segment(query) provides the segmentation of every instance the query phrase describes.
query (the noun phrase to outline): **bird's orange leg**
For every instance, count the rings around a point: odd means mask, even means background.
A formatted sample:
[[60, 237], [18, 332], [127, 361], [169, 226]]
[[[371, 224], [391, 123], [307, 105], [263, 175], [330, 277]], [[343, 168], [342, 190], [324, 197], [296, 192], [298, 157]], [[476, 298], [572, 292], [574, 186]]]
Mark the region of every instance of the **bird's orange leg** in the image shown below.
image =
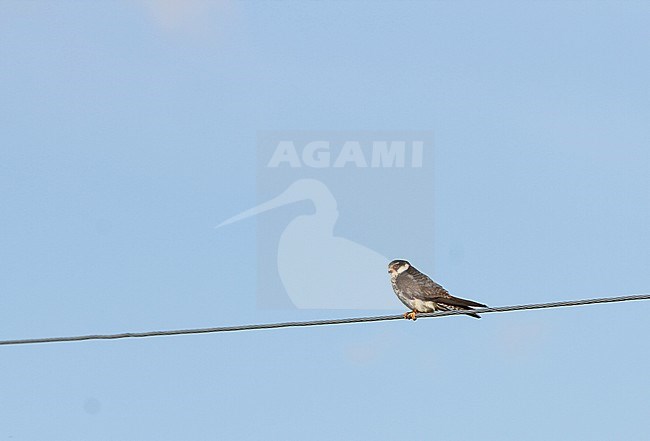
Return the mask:
[[411, 312], [408, 312], [404, 314], [404, 318], [407, 319], [409, 319], [415, 321], [416, 319], [416, 310], [412, 310]]

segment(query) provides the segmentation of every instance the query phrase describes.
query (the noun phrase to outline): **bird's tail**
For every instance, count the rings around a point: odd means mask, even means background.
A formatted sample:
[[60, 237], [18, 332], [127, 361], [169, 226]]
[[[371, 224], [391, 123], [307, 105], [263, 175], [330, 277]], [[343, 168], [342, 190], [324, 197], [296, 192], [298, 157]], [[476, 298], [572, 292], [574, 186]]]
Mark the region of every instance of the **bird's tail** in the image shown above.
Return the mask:
[[[438, 304], [441, 310], [451, 311], [452, 310], [467, 311], [471, 311], [471, 308], [467, 307], [460, 307], [448, 305], [440, 304]], [[466, 312], [463, 314], [465, 314], [474, 318], [479, 319], [482, 317], [476, 313], [472, 312]]]
[[[471, 311], [473, 307], [483, 308], [488, 306], [487, 305], [476, 302], [469, 300], [449, 296], [448, 298], [441, 299], [441, 303], [437, 303], [443, 307], [447, 310], [466, 310]], [[471, 312], [467, 312], [466, 314], [474, 318], [480, 319], [481, 318], [477, 313]]]

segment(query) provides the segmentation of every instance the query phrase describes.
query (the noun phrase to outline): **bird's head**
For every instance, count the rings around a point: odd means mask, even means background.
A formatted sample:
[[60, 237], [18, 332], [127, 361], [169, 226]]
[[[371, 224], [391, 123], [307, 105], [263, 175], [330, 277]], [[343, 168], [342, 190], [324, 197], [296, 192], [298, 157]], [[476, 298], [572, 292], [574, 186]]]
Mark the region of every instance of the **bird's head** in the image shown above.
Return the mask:
[[409, 269], [411, 265], [408, 261], [402, 260], [394, 260], [388, 264], [388, 271], [391, 277], [391, 278], [395, 278], [400, 274]]

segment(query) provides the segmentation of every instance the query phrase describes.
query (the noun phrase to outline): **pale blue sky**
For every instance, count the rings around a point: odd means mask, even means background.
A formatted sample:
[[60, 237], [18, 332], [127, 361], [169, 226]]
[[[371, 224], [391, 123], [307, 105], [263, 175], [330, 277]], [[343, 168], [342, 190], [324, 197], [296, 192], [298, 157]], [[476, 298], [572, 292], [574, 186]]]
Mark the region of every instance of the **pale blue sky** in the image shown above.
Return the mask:
[[[256, 311], [256, 222], [234, 224], [224, 235], [213, 226], [256, 203], [256, 137], [259, 130], [432, 130], [435, 136], [434, 250], [407, 246], [401, 253], [457, 294], [495, 305], [650, 292], [650, 4], [646, 2], [218, 2], [0, 2], [0, 339], [182, 328], [346, 316], [337, 311]], [[490, 315], [479, 321], [463, 317], [306, 329], [0, 348], [0, 440], [378, 439], [503, 440], [645, 439], [650, 428], [650, 388], [649, 303], [630, 303], [559, 310]]]

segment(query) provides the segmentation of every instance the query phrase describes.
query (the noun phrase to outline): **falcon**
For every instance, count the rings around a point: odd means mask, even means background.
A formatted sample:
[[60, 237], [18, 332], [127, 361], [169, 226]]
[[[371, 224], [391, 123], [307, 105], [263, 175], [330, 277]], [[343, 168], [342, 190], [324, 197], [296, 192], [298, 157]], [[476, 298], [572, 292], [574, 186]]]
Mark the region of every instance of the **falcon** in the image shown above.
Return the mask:
[[[404, 318], [416, 320], [416, 313], [425, 313], [438, 311], [461, 310], [471, 311], [472, 307], [487, 307], [484, 304], [451, 296], [447, 290], [424, 274], [419, 271], [408, 262], [404, 260], [393, 260], [388, 266], [392, 286], [395, 293], [402, 303], [408, 307], [411, 311], [404, 314]], [[471, 312], [466, 313], [475, 318], [481, 318], [478, 314]]]

